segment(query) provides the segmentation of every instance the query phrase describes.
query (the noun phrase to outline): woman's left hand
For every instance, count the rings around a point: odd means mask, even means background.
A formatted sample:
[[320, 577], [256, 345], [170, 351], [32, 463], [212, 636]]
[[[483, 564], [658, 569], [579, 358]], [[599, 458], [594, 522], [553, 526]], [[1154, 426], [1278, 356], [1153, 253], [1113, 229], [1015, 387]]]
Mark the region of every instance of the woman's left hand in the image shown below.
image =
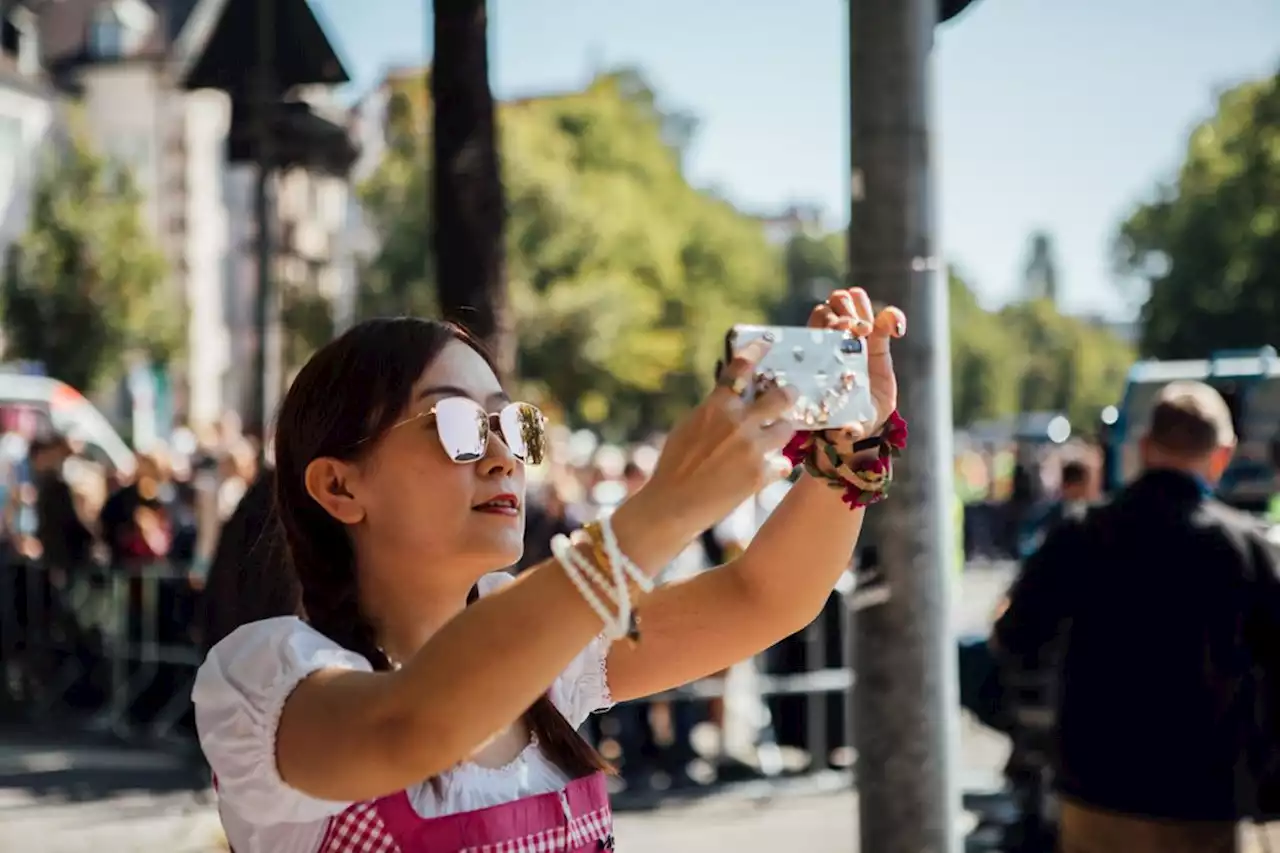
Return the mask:
[[808, 327], [848, 330], [865, 339], [867, 344], [870, 391], [876, 410], [876, 421], [853, 424], [837, 431], [844, 442], [855, 441], [877, 434], [888, 418], [897, 408], [898, 388], [890, 353], [890, 339], [903, 337], [906, 330], [906, 315], [897, 307], [887, 307], [875, 315], [870, 299], [865, 290], [856, 287], [845, 290], [835, 290], [826, 302], [815, 306], [809, 318]]

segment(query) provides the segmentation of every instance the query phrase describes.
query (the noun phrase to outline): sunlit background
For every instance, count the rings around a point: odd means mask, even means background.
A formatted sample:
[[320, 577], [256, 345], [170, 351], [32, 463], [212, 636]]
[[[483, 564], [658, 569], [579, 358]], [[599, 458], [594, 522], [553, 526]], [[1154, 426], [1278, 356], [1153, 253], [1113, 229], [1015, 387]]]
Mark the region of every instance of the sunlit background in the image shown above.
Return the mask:
[[[464, 216], [433, 213], [432, 4], [427, 0], [284, 0], [266, 78], [259, 77], [255, 7], [240, 0], [0, 0], [0, 455], [6, 600], [53, 600], [58, 608], [0, 615], [6, 686], [0, 712], [0, 800], [20, 807], [0, 822], [0, 847], [86, 827], [93, 807], [118, 838], [157, 838], [155, 850], [201, 850], [220, 843], [207, 798], [168, 789], [207, 782], [191, 753], [189, 694], [200, 592], [223, 525], [270, 459], [271, 414], [293, 375], [317, 347], [360, 318], [405, 313], [502, 320], [494, 339], [514, 387], [553, 416], [552, 462], [536, 478], [528, 563], [564, 524], [614, 505], [651, 472], [665, 430], [709, 388], [726, 330], [735, 322], [802, 323], [814, 301], [846, 280], [850, 183], [847, 2], [490, 0], [487, 35], [506, 220], [478, 189], [476, 209], [503, 226], [501, 275], [438, 276], [434, 240], [457, 242]], [[1136, 473], [1136, 428], [1159, 385], [1176, 378], [1211, 379], [1230, 403], [1242, 444], [1221, 496], [1280, 522], [1274, 445], [1280, 409], [1280, 245], [1280, 5], [1272, 0], [1076, 2], [979, 0], [936, 31], [932, 81], [937, 234], [949, 295], [956, 493], [957, 631], [982, 630], [1014, 563], [1036, 540], [1036, 509], [1060, 498], [1064, 467], [1081, 464], [1097, 497]], [[875, 580], [851, 571], [820, 622], [702, 696], [605, 719], [590, 733], [623, 769], [616, 795], [623, 828], [644, 850], [701, 850], [740, 831], [739, 849], [852, 850], [851, 755], [842, 692], [849, 683], [842, 615], [874, 600]], [[749, 520], [731, 519], [676, 571], [698, 571], [748, 540], [777, 497], [764, 495]], [[999, 776], [1008, 747], [968, 725], [961, 782], [972, 793]], [[41, 517], [38, 484], [53, 471], [72, 487], [74, 514]], [[82, 587], [46, 571], [61, 554], [96, 567]], [[143, 654], [101, 640], [150, 625]], [[147, 593], [123, 605], [121, 564]], [[65, 795], [89, 802], [78, 818], [55, 817]], [[152, 791], [136, 816], [118, 805], [132, 790]], [[261, 124], [258, 84], [280, 84]], [[30, 637], [61, 625], [48, 649]], [[741, 806], [775, 797], [771, 811]]]

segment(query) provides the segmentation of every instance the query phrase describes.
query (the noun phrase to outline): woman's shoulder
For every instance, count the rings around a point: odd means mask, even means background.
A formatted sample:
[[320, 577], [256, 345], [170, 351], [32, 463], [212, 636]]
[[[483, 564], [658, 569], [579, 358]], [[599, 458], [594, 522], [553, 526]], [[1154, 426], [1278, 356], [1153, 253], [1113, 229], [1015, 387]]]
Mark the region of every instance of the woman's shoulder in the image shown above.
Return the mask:
[[372, 666], [366, 658], [345, 648], [295, 616], [281, 616], [254, 621], [238, 627], [210, 649], [197, 674], [193, 699], [198, 703], [213, 691], [221, 692], [228, 687], [263, 690], [279, 684], [295, 683], [305, 676], [322, 669], [335, 668], [372, 671]]

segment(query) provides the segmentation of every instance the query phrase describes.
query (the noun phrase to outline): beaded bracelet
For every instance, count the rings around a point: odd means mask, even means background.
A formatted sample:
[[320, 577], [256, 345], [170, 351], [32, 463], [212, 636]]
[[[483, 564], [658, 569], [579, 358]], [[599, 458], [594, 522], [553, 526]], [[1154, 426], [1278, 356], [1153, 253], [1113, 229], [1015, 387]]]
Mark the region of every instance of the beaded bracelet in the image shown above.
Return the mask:
[[[590, 523], [572, 536], [558, 535], [551, 540], [552, 555], [568, 575], [579, 592], [605, 624], [605, 634], [611, 641], [625, 637], [635, 643], [639, 638], [639, 620], [632, 601], [630, 584], [634, 583], [642, 594], [653, 590], [653, 580], [646, 575], [622, 551], [607, 515], [599, 521]], [[597, 592], [617, 607], [614, 613]], [[579, 550], [579, 546], [586, 546], [590, 552], [590, 558]]]
[[[591, 578], [598, 579], [603, 569], [592, 564], [580, 554], [567, 536], [559, 534], [551, 539], [552, 555], [566, 573], [580, 594], [604, 624], [606, 637], [616, 639], [626, 636], [631, 618], [629, 602], [618, 602], [618, 610], [614, 614], [592, 587]], [[616, 597], [616, 590], [606, 597]]]
[[[797, 432], [782, 452], [793, 465], [802, 466], [810, 475], [827, 482], [834, 489], [842, 491], [842, 499], [852, 510], [878, 503], [887, 497], [893, 474], [892, 460], [906, 448], [908, 437], [907, 423], [895, 409], [889, 416], [877, 435], [855, 442], [849, 452], [842, 454], [826, 434], [817, 432]], [[873, 458], [859, 459], [859, 455], [874, 448], [877, 452]]]
[[[612, 568], [614, 582], [621, 595], [625, 595], [630, 605], [630, 583], [634, 583], [640, 594], [647, 594], [654, 589], [654, 580], [643, 573], [639, 568], [621, 549], [608, 516], [583, 526], [582, 536], [591, 548], [598, 563]], [[634, 644], [639, 641], [640, 637], [638, 610], [634, 606], [630, 609], [626, 638]]]

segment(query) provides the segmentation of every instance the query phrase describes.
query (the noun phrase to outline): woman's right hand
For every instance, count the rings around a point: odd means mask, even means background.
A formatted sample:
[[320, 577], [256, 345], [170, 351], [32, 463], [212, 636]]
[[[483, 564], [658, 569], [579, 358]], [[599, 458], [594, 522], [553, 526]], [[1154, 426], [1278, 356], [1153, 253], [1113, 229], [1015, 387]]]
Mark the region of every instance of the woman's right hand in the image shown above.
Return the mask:
[[[795, 432], [795, 424], [782, 418], [794, 401], [794, 390], [774, 387], [747, 403], [742, 393], [769, 345], [756, 341], [741, 350], [722, 370], [714, 391], [670, 432], [649, 483], [617, 511], [615, 526], [633, 523], [640, 528], [653, 523], [681, 539], [675, 552], [767, 485], [789, 475], [791, 467], [779, 453]], [[627, 537], [619, 536], [625, 550]]]

